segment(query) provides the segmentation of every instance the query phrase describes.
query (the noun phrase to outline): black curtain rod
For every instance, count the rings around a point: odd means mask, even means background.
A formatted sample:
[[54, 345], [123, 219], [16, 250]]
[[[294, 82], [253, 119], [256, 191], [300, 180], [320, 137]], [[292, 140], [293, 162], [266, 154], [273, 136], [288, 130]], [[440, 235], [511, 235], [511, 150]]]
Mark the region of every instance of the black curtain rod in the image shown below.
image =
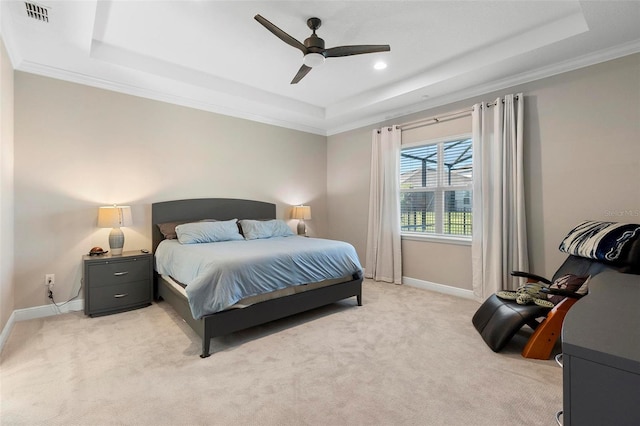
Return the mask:
[[[421, 127], [439, 123], [463, 117], [472, 113], [473, 107], [471, 108], [431, 117], [401, 124], [397, 126], [402, 130], [408, 130], [415, 129]], [[485, 103], [486, 107], [496, 106], [496, 101]], [[513, 99], [518, 100], [519, 96], [515, 95]], [[502, 99], [502, 103], [504, 103], [504, 99]]]

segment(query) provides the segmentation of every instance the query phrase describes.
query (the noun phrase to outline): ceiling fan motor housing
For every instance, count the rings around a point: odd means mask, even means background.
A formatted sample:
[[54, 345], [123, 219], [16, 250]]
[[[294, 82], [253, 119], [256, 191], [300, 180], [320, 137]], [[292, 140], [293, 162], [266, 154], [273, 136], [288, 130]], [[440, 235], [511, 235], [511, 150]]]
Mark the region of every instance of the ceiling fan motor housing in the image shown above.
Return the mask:
[[304, 40], [304, 44], [307, 49], [312, 53], [321, 53], [324, 49], [325, 45], [323, 39], [318, 37], [318, 36], [314, 34]]
[[304, 44], [310, 53], [322, 53], [325, 47], [324, 40], [316, 35], [315, 31], [321, 26], [321, 19], [316, 17], [312, 17], [307, 20], [307, 24], [309, 28], [313, 31], [312, 35], [305, 40]]

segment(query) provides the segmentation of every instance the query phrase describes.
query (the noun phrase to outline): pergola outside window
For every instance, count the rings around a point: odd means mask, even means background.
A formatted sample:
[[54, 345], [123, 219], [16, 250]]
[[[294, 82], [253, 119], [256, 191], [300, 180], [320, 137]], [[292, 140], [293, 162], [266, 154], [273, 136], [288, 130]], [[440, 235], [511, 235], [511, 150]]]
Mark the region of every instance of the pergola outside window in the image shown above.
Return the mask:
[[472, 138], [465, 136], [438, 142], [432, 141], [406, 146], [401, 149], [400, 166], [400, 194], [401, 228], [403, 234], [410, 233], [470, 237], [472, 229], [472, 185], [473, 179], [472, 156]]

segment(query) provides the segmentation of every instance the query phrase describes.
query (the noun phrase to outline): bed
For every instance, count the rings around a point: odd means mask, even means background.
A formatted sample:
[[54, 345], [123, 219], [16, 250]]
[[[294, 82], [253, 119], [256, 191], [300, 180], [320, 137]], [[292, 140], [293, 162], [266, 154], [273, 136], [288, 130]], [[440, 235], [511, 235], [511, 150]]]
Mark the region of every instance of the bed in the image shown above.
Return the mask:
[[[362, 306], [362, 274], [360, 269], [341, 279], [328, 281], [321, 286], [308, 286], [307, 290], [291, 294], [286, 292], [281, 296], [243, 306], [202, 315], [195, 318], [187, 297], [169, 276], [154, 273], [154, 292], [157, 299], [166, 301], [202, 339], [202, 358], [210, 356], [210, 339], [262, 324], [313, 309], [345, 299], [355, 297], [357, 306]], [[161, 202], [152, 204], [152, 238], [154, 255], [165, 237], [157, 225], [172, 222], [193, 222], [210, 219], [221, 221], [233, 219], [247, 219], [262, 220], [275, 219], [276, 209], [275, 204], [258, 201], [233, 199], [210, 198], [212, 199], [189, 199]], [[291, 237], [297, 239], [302, 237]]]

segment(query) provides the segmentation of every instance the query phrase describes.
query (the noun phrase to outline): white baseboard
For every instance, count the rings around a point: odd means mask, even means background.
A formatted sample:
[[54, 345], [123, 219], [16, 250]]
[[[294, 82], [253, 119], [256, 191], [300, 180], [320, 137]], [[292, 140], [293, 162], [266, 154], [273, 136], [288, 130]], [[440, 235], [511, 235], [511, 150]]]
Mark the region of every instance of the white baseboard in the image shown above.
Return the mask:
[[84, 310], [84, 299], [78, 299], [69, 302], [59, 307], [51, 304], [28, 308], [14, 310], [8, 320], [7, 323], [0, 334], [0, 353], [4, 347], [4, 345], [8, 339], [11, 332], [16, 321], [21, 321], [45, 317], [72, 312]]
[[20, 321], [34, 319], [83, 310], [84, 308], [84, 299], [76, 299], [65, 304], [59, 307], [51, 304], [28, 308], [20, 309], [13, 311], [16, 317], [16, 321]]
[[403, 284], [414, 287], [438, 292], [463, 298], [475, 300], [474, 294], [472, 290], [463, 289], [446, 285], [431, 282], [408, 277], [402, 277]]

